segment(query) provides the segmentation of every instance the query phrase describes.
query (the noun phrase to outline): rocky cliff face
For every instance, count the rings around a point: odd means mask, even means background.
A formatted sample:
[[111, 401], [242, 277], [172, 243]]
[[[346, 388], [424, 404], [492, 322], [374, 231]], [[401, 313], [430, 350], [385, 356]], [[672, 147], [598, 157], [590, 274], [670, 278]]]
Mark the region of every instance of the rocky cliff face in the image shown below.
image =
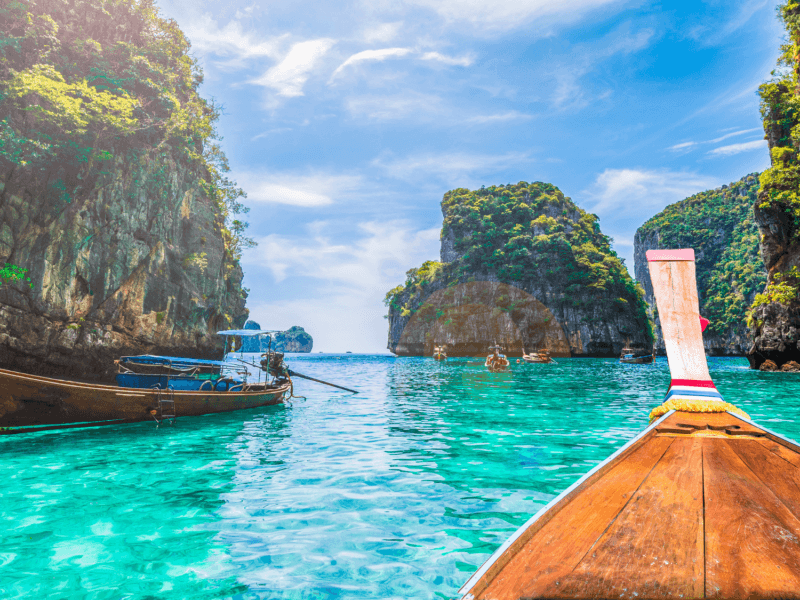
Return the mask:
[[665, 349], [655, 308], [655, 302], [646, 257], [646, 250], [654, 249], [691, 247], [695, 250], [697, 279], [701, 314], [712, 322], [704, 334], [704, 344], [709, 355], [744, 355], [753, 343], [747, 325], [747, 309], [766, 281], [766, 272], [758, 250], [759, 232], [752, 212], [758, 189], [758, 174], [750, 174], [737, 182], [695, 195], [669, 206], [648, 221], [637, 230], [634, 241], [634, 265], [636, 278], [645, 291], [645, 296], [656, 323], [656, 351], [663, 354]]
[[752, 368], [778, 369], [800, 360], [800, 170], [797, 165], [800, 157], [800, 114], [796, 109], [800, 93], [800, 3], [790, 0], [779, 5], [779, 14], [783, 20], [787, 32], [779, 61], [780, 68], [772, 73], [775, 78], [759, 87], [764, 128], [770, 151], [771, 165], [761, 176], [758, 200], [755, 206], [755, 218], [761, 234], [761, 252], [768, 274], [767, 284], [762, 293], [757, 295], [751, 309], [751, 322], [754, 342], [748, 356]]
[[[242, 269], [225, 251], [218, 208], [202, 191], [200, 174], [165, 158], [149, 155], [132, 164], [116, 163], [111, 184], [93, 189], [68, 203], [54, 204], [40, 184], [22, 169], [0, 170], [0, 260], [28, 267], [34, 289], [17, 283], [0, 288], [0, 362], [4, 367], [42, 374], [63, 374], [91, 378], [101, 377], [113, 370], [113, 360], [121, 355], [145, 353], [217, 357], [222, 348], [215, 331], [241, 325], [248, 316], [241, 288]], [[159, 187], [144, 185], [158, 175], [162, 179]]]
[[440, 262], [430, 261], [408, 272], [408, 280], [387, 294], [390, 351], [402, 355], [431, 355], [434, 345], [447, 344], [449, 356], [471, 356], [483, 354], [496, 341], [512, 356], [546, 347], [556, 356], [616, 356], [626, 344], [648, 349], [653, 343], [641, 290], [636, 287], [624, 266], [610, 248], [608, 238], [600, 232], [596, 216], [585, 213], [551, 184], [522, 182], [516, 185], [498, 186], [473, 191], [460, 189], [446, 193], [442, 203], [444, 219]]
[[17, 281], [0, 287], [0, 366], [29, 372], [87, 378], [108, 376], [118, 355], [148, 353], [217, 357], [223, 346], [215, 331], [240, 325], [247, 319], [238, 258], [243, 224], [233, 219], [241, 192], [223, 176], [228, 164], [214, 141], [215, 108], [196, 93], [203, 76], [189, 55], [189, 44], [174, 22], [161, 18], [151, 2], [108, 3], [102, 0], [22, 0], [4, 5], [0, 25], [3, 49], [0, 53], [0, 263], [7, 262], [28, 270], [31, 286]]

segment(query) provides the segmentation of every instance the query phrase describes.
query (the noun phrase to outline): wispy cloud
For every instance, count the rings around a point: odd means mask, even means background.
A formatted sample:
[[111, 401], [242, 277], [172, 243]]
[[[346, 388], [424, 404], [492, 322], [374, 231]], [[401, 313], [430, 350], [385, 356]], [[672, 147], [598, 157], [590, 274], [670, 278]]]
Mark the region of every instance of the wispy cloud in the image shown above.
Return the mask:
[[762, 131], [762, 128], [754, 128], [735, 131], [727, 133], [714, 139], [702, 141], [690, 141], [684, 142], [668, 147], [667, 150], [674, 151], [686, 151], [703, 144], [711, 144], [718, 143], [727, 139], [737, 136], [758, 131]]
[[442, 112], [442, 100], [439, 96], [410, 91], [398, 94], [385, 96], [375, 95], [360, 96], [348, 98], [345, 102], [345, 107], [353, 117], [379, 121], [384, 120], [401, 120], [413, 114], [416, 118], [429, 118], [434, 115]]
[[458, 153], [422, 154], [399, 158], [386, 154], [372, 161], [373, 166], [380, 169], [391, 177], [408, 181], [418, 181], [424, 177], [432, 177], [448, 185], [469, 186], [481, 176], [494, 177], [496, 173], [518, 165], [533, 162], [532, 158], [527, 153], [511, 152], [499, 155]]
[[233, 20], [222, 26], [209, 14], [204, 14], [195, 19], [187, 18], [181, 27], [191, 41], [193, 53], [203, 55], [215, 55], [229, 60], [224, 64], [230, 67], [243, 67], [249, 59], [266, 57], [276, 59], [280, 56], [281, 49], [289, 36], [285, 34], [267, 38], [261, 37], [252, 32], [247, 31], [239, 20]]
[[382, 23], [377, 25], [373, 25], [365, 29], [363, 33], [363, 38], [366, 43], [386, 43], [396, 38], [403, 23], [402, 21]]
[[748, 142], [723, 146], [709, 151], [708, 154], [712, 156], [728, 156], [750, 151], [765, 149], [768, 147], [767, 141], [762, 139]]
[[275, 203], [300, 207], [318, 207], [331, 204], [344, 195], [357, 189], [362, 183], [361, 177], [354, 175], [337, 175], [313, 173], [304, 175], [289, 173], [244, 173], [235, 173], [234, 179], [247, 193], [249, 202]]
[[330, 81], [333, 81], [343, 70], [349, 66], [355, 65], [359, 63], [371, 61], [374, 62], [381, 62], [391, 58], [402, 57], [411, 54], [412, 50], [407, 48], [396, 47], [398, 48], [390, 48], [375, 50], [368, 50], [357, 53], [351, 56], [346, 60], [335, 70], [331, 76]]
[[328, 38], [323, 38], [295, 44], [281, 62], [271, 68], [260, 77], [250, 81], [252, 83], [274, 89], [280, 96], [287, 97], [303, 96], [302, 89], [309, 77], [311, 71], [336, 41]]
[[485, 115], [477, 115], [466, 119], [467, 122], [479, 124], [493, 123], [515, 121], [523, 121], [532, 119], [533, 115], [522, 113], [516, 110], [506, 111], [508, 112]]
[[466, 67], [471, 65], [474, 61], [473, 57], [469, 55], [458, 57], [444, 55], [438, 52], [432, 52], [423, 53], [420, 60], [441, 62], [441, 63], [452, 66], [462, 66]]

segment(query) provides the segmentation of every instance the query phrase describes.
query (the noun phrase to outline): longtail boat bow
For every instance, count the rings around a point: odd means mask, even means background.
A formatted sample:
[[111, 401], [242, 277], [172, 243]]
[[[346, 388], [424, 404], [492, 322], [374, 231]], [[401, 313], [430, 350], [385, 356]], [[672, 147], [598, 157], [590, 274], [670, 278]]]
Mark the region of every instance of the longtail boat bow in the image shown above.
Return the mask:
[[702, 342], [693, 249], [647, 251], [647, 255], [672, 378], [664, 403], [651, 413], [652, 425], [550, 502], [510, 537], [459, 590], [464, 600], [647, 599], [717, 598], [758, 600], [777, 599], [800, 599], [800, 445], [755, 424], [740, 410], [723, 400], [709, 374]]

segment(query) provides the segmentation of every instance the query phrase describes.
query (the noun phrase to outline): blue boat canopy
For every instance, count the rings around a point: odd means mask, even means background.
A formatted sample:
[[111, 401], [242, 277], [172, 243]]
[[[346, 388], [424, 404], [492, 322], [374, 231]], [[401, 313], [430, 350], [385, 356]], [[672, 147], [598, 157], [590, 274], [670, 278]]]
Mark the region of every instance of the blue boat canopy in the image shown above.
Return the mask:
[[226, 336], [252, 336], [268, 334], [275, 333], [279, 332], [276, 330], [257, 330], [248, 329], [244, 330], [229, 330], [221, 331], [217, 332], [217, 335]]
[[149, 355], [140, 355], [136, 356], [126, 356], [119, 359], [120, 363], [127, 364], [170, 366], [174, 368], [187, 368], [201, 366], [225, 367], [230, 366], [227, 362], [202, 359]]

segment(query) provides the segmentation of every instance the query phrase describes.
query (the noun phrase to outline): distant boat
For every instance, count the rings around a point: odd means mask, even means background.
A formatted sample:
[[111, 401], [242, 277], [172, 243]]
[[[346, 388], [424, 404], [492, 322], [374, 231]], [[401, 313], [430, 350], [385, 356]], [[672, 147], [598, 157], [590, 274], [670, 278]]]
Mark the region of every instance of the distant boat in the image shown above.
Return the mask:
[[653, 351], [648, 353], [636, 350], [626, 346], [621, 350], [620, 361], [621, 363], [632, 364], [652, 364], [655, 359], [655, 355]]
[[523, 355], [522, 357], [525, 362], [532, 363], [539, 363], [546, 364], [555, 362], [550, 355], [548, 348], [543, 348], [536, 351], [529, 355], [525, 353], [524, 347], [523, 349]]
[[499, 352], [503, 349], [496, 344], [488, 349], [494, 352], [486, 357], [485, 366], [492, 372], [497, 372], [506, 370], [510, 364], [507, 358]]
[[447, 355], [445, 350], [445, 346], [434, 346], [433, 358], [440, 361], [447, 359]]
[[798, 600], [800, 590], [800, 444], [758, 426], [739, 409], [723, 401], [708, 372], [700, 328], [693, 252], [689, 250], [646, 252], [672, 377], [664, 402], [651, 413], [653, 424], [558, 496], [517, 530], [475, 573], [460, 590], [463, 600], [625, 599], [734, 598]]

